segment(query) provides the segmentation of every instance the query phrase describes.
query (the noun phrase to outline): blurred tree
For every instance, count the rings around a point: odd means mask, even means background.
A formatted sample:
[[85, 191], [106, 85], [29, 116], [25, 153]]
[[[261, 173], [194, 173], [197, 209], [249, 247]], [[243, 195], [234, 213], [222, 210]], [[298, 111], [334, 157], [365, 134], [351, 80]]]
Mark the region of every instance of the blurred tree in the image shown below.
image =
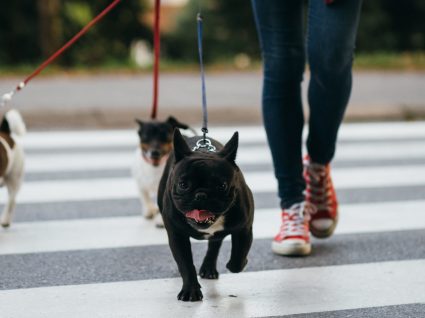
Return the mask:
[[[34, 63], [44, 58], [70, 38], [105, 7], [111, 0], [21, 0], [8, 2], [6, 7], [0, 11], [0, 64], [17, 64]], [[171, 58], [189, 61], [197, 61], [196, 34], [196, 14], [201, 3], [204, 17], [204, 44], [206, 61], [232, 58], [239, 53], [245, 53], [253, 57], [259, 57], [258, 41], [249, 0], [191, 0], [183, 10], [178, 20], [178, 26], [174, 32], [163, 36], [162, 48], [165, 55]], [[357, 42], [358, 51], [391, 51], [396, 52], [418, 50], [425, 51], [425, 0], [380, 0], [368, 1], [364, 0]], [[112, 61], [127, 61], [129, 54], [128, 50], [132, 41], [139, 38], [151, 40], [151, 31], [143, 23], [141, 18], [146, 9], [146, 0], [124, 0], [57, 62], [66, 65], [85, 64], [89, 65], [100, 64]]]
[[[88, 22], [109, 4], [112, 0], [98, 0], [94, 1], [84, 0], [20, 0], [18, 1], [9, 1], [6, 10], [0, 10], [0, 64], [16, 64], [33, 63], [47, 57], [73, 36]], [[150, 38], [151, 31], [143, 23], [141, 17], [146, 9], [145, 0], [125, 0], [114, 9], [85, 36], [61, 58], [56, 62], [69, 66], [77, 64], [101, 64], [112, 60], [127, 61], [129, 57], [129, 48], [132, 41], [140, 38], [145, 39]]]
[[392, 0], [376, 0], [374, 1], [363, 1], [363, 5], [358, 34], [357, 48], [361, 51], [365, 51], [369, 52], [376, 51], [393, 51], [398, 52], [402, 51], [425, 50], [425, 25], [424, 21], [425, 11], [425, 1], [419, 0], [406, 0], [402, 1]]
[[37, 35], [37, 27], [38, 20], [37, 15], [36, 4], [34, 0], [21, 0], [17, 1], [9, 1], [5, 7], [0, 12], [0, 64], [13, 64], [33, 62], [40, 54]]
[[253, 17], [251, 5], [249, 0], [233, 0], [229, 1], [215, 0], [190, 0], [187, 6], [178, 19], [178, 26], [175, 31], [168, 35], [164, 35], [164, 49], [170, 58], [197, 61], [197, 40], [196, 17], [200, 3], [202, 6], [202, 13], [204, 17], [204, 57], [206, 61], [213, 60], [219, 58], [233, 58], [235, 54], [244, 53], [255, 57], [259, 56], [258, 40]]
[[[126, 62], [129, 58], [129, 48], [133, 40], [138, 39], [151, 39], [151, 31], [142, 23], [142, 15], [146, 9], [145, 0], [126, 0], [121, 3], [113, 10], [81, 39], [76, 44], [74, 48], [68, 52], [61, 62], [67, 65], [84, 64], [97, 65], [113, 61], [117, 61]], [[65, 25], [67, 26], [63, 33], [65, 39], [69, 39], [112, 1], [110, 0], [95, 0], [97, 1], [76, 0], [68, 1], [64, 4], [64, 8], [62, 17]]]
[[61, 4], [60, 0], [37, 0], [38, 17], [39, 25], [39, 36], [38, 36], [41, 52], [43, 56], [49, 56], [53, 52], [61, 45], [62, 35], [62, 27], [61, 20], [60, 16]]
[[382, 1], [383, 7], [383, 11], [388, 13], [390, 24], [388, 32], [392, 32], [396, 42], [396, 50], [425, 50], [425, 1], [416, 0], [392, 1]]
[[[167, 55], [172, 58], [195, 61], [197, 57], [196, 42], [196, 15], [200, 2], [202, 6], [202, 10], [205, 18], [204, 35], [205, 57], [207, 62], [218, 58], [227, 58], [241, 52], [245, 52], [252, 56], [258, 56], [258, 43], [249, 0], [230, 0], [226, 1], [220, 0], [191, 0], [180, 16], [178, 29], [164, 37]], [[397, 52], [413, 50], [425, 50], [425, 0], [380, 0], [368, 1], [364, 0], [358, 33], [357, 50], [361, 52], [390, 51]]]

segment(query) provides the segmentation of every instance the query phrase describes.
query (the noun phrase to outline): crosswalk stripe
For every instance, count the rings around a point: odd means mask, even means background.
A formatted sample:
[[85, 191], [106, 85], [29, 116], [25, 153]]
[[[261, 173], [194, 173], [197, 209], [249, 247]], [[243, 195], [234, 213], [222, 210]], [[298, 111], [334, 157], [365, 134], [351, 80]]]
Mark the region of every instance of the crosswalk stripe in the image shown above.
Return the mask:
[[[29, 149], [68, 148], [73, 147], [90, 148], [103, 147], [107, 146], [112, 147], [132, 146], [137, 145], [137, 136], [136, 129], [132, 130], [80, 131], [31, 132], [27, 134], [23, 140], [25, 148]], [[367, 141], [371, 139], [389, 140], [393, 139], [416, 138], [425, 138], [425, 122], [415, 122], [410, 124], [399, 123], [351, 124], [345, 124], [341, 127], [339, 135], [339, 140], [362, 140]], [[210, 127], [210, 136], [222, 142], [226, 142], [231, 136], [235, 130], [239, 131], [241, 143], [250, 142], [266, 142], [264, 128], [260, 126], [240, 126], [236, 128], [226, 127]]]
[[[15, 223], [11, 228], [4, 232], [0, 232], [0, 255], [12, 254], [92, 249], [167, 244], [166, 231], [155, 228], [153, 222], [145, 220], [142, 216], [132, 216], [130, 217], [118, 217], [91, 219]], [[407, 202], [346, 205], [340, 207], [341, 214], [336, 234], [354, 234], [408, 230], [425, 229], [425, 201], [405, 201]], [[255, 239], [270, 238], [277, 233], [280, 223], [279, 209], [260, 209], [255, 211], [254, 230]], [[399, 222], [402, 214], [403, 222]]]
[[[77, 170], [87, 171], [110, 169], [129, 169], [135, 159], [135, 151], [122, 151], [118, 152], [106, 151], [101, 152], [80, 152], [60, 154], [53, 153], [40, 155], [28, 155], [26, 159], [26, 172], [78, 171]], [[374, 160], [379, 161], [393, 159], [423, 159], [425, 163], [425, 142], [406, 142], [398, 146], [395, 153], [393, 146], [388, 142], [383, 143], [376, 143], [372, 145], [367, 145], [359, 144], [341, 146], [338, 150], [335, 161], [357, 161]], [[245, 147], [241, 146], [238, 152], [237, 161], [238, 164], [257, 164], [266, 163], [271, 164], [271, 157], [269, 149], [265, 146]]]
[[411, 260], [351, 265], [329, 266], [228, 274], [221, 275], [218, 281], [201, 280], [205, 301], [193, 303], [178, 303], [175, 297], [181, 287], [181, 278], [65, 286], [23, 289], [0, 291], [0, 305], [3, 317], [35, 318], [40, 317], [91, 317], [124, 317], [128, 318], [137, 317], [246, 317], [284, 315], [384, 306], [419, 303], [425, 302], [425, 276], [420, 274], [425, 266], [425, 260]]
[[[394, 166], [374, 167], [348, 168], [336, 169], [332, 171], [332, 177], [336, 189], [363, 188], [402, 186], [425, 185], [425, 165], [416, 165], [414, 166]], [[256, 172], [246, 174], [247, 182], [255, 192], [269, 192], [274, 191], [277, 187], [277, 182], [271, 173]]]
[[[135, 181], [128, 177], [123, 178], [82, 179], [74, 180], [51, 180], [26, 183], [20, 192], [17, 201], [23, 203], [73, 201], [132, 198], [137, 197]], [[401, 186], [425, 185], [425, 166], [421, 165], [413, 166], [395, 166], [375, 167], [347, 168], [335, 169], [333, 172], [333, 178], [337, 189]], [[277, 183], [271, 171], [264, 172], [252, 172], [244, 174], [246, 179], [253, 192], [275, 192], [277, 188]]]
[[[138, 141], [136, 130], [30, 132], [21, 140], [26, 151], [26, 171], [29, 176], [17, 198], [18, 210], [22, 208], [24, 222], [14, 222], [10, 228], [0, 230], [0, 261], [2, 269], [0, 276], [0, 316], [6, 318], [47, 317], [190, 317], [258, 317], [321, 313], [381, 306], [405, 305], [425, 302], [425, 275], [421, 274], [425, 265], [420, 244], [425, 228], [425, 199], [420, 197], [421, 187], [425, 187], [425, 122], [344, 124], [339, 133], [339, 143], [332, 172], [334, 183], [341, 196], [339, 223], [334, 238], [324, 241], [313, 239], [314, 253], [310, 258], [282, 258], [271, 253], [269, 246], [280, 225], [280, 215], [276, 199], [277, 184], [263, 126], [223, 127], [210, 127], [210, 136], [225, 143], [237, 129], [241, 135], [237, 163], [246, 168], [245, 177], [259, 202], [254, 221], [254, 242], [246, 272], [239, 274], [221, 274], [219, 281], [201, 281], [205, 300], [201, 303], [180, 303], [175, 298], [182, 285], [179, 275], [169, 250], [166, 233], [140, 215], [135, 182], [129, 175]], [[205, 243], [193, 240], [195, 263], [204, 255]], [[218, 259], [219, 272], [225, 273], [226, 256]], [[230, 253], [230, 242], [227, 236], [222, 255]], [[115, 213], [99, 214], [106, 205]], [[397, 199], [383, 191], [398, 191]], [[377, 190], [380, 196], [371, 198]], [[355, 197], [347, 200], [347, 193]], [[4, 187], [0, 193], [5, 198]]]

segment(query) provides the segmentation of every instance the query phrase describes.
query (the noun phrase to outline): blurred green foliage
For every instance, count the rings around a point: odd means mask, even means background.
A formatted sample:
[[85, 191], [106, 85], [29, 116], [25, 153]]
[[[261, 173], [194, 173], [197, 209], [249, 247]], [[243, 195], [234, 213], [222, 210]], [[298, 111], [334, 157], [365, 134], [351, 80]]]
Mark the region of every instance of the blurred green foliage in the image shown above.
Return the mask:
[[39, 56], [41, 52], [39, 47], [36, 27], [38, 22], [37, 12], [35, 2], [34, 0], [20, 0], [18, 1], [9, 1], [5, 7], [0, 10], [0, 64], [7, 64], [26, 63]]
[[390, 51], [394, 52], [413, 51], [425, 51], [425, 1], [421, 0], [375, 0], [371, 1], [363, 0], [362, 14], [358, 34], [357, 47], [360, 52]]
[[[8, 2], [6, 7], [0, 10], [0, 66], [35, 64], [45, 58], [51, 47], [57, 47], [57, 42], [62, 44], [76, 33], [92, 18], [108, 5], [112, 0], [21, 0]], [[183, 62], [188, 61], [197, 63], [196, 34], [196, 14], [201, 2], [204, 18], [204, 50], [206, 62], [214, 62], [232, 59], [236, 54], [243, 53], [255, 59], [259, 58], [258, 40], [250, 4], [250, 0], [191, 0], [182, 10], [178, 17], [177, 27], [170, 33], [162, 35], [162, 54], [166, 59]], [[404, 52], [425, 52], [425, 0], [364, 0], [362, 14], [358, 34], [357, 49], [358, 53], [388, 54]], [[134, 39], [144, 39], [151, 42], [152, 37], [150, 28], [142, 23], [141, 16], [147, 11], [146, 0], [124, 0], [60, 59], [57, 63], [66, 66], [90, 66], [114, 64], [129, 65], [129, 47]], [[55, 36], [54, 41], [41, 41], [47, 37], [41, 22], [40, 5], [48, 1], [58, 1], [60, 5], [55, 22], [60, 21], [59, 32], [51, 32], [51, 37]]]
[[[127, 62], [129, 58], [129, 48], [133, 40], [138, 39], [151, 39], [151, 31], [145, 25], [141, 23], [141, 16], [146, 9], [144, 0], [124, 0], [80, 40], [72, 50], [72, 54], [67, 54], [63, 60], [67, 65], [78, 64], [85, 64], [98, 65], [104, 63], [110, 62], [111, 60]], [[64, 30], [64, 38], [69, 39], [75, 34], [89, 21], [105, 8], [112, 0], [102, 0], [90, 1], [82, 0], [78, 1], [74, 0], [67, 0], [63, 10], [63, 18]]]
[[[129, 48], [133, 39], [151, 39], [151, 31], [141, 22], [141, 18], [146, 9], [145, 0], [124, 0], [101, 21], [94, 27], [58, 60], [60, 64], [68, 66], [89, 64], [98, 65], [112, 61], [122, 61], [127, 64], [129, 57]], [[42, 44], [39, 40], [43, 35], [40, 23], [42, 18], [36, 3], [48, 0], [20, 0], [18, 1], [8, 1], [7, 10], [0, 10], [0, 64], [27, 64], [37, 62], [44, 58]], [[109, 4], [112, 0], [98, 0], [94, 1], [80, 0], [58, 0], [60, 4], [59, 12], [61, 24], [61, 30], [60, 39], [54, 39], [59, 43], [63, 44], [78, 32], [86, 24]]]
[[168, 34], [163, 37], [164, 49], [167, 56], [172, 59], [188, 60], [192, 61], [197, 59], [197, 33], [196, 18], [200, 3], [202, 6], [201, 11], [204, 18], [203, 31], [203, 35], [204, 57], [206, 62], [219, 59], [233, 58], [235, 54], [244, 53], [253, 56], [258, 56], [259, 50], [255, 25], [253, 18], [251, 5], [249, 0], [232, 0], [228, 1], [214, 0], [190, 0], [182, 14], [178, 17], [177, 26], [174, 32]]
[[[358, 33], [357, 46], [357, 52], [362, 53], [420, 51], [425, 51], [425, 0], [364, 0]], [[205, 18], [205, 53], [207, 61], [235, 55], [239, 53], [245, 53], [254, 58], [259, 57], [258, 46], [258, 41], [253, 20], [253, 16], [249, 0], [233, 0], [229, 1], [205, 0], [202, 3], [202, 8]], [[185, 10], [179, 18], [179, 24], [175, 31], [166, 37], [165, 41], [169, 58], [187, 59], [196, 57], [196, 34], [195, 17], [198, 10], [199, 0], [191, 0]]]

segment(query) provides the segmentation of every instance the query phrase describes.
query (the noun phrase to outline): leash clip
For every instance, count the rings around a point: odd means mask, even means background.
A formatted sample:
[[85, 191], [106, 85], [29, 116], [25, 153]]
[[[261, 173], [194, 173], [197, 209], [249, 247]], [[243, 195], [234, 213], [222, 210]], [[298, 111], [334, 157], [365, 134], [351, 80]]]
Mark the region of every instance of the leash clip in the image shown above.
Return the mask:
[[196, 145], [197, 146], [193, 147], [192, 151], [196, 151], [196, 150], [204, 148], [208, 151], [211, 152], [216, 152], [216, 147], [213, 145], [212, 144], [211, 140], [207, 138], [201, 138], [203, 139], [199, 139], [196, 143]]
[[4, 107], [11, 101], [13, 96], [15, 92], [16, 91], [12, 91], [8, 93], [6, 93], [1, 97], [0, 102], [0, 107]]

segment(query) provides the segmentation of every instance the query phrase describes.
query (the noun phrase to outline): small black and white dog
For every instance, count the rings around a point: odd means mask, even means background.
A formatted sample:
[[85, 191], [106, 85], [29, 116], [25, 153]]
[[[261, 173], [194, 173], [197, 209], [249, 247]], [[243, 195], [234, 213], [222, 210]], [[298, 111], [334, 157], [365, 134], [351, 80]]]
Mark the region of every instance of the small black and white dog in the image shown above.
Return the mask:
[[237, 131], [224, 147], [216, 141], [208, 139], [204, 140], [200, 137], [192, 137], [185, 140], [176, 128], [174, 134], [174, 151], [169, 158], [161, 180], [158, 192], [158, 203], [167, 233], [171, 250], [183, 280], [183, 286], [177, 298], [184, 301], [199, 301], [203, 298], [193, 261], [190, 241], [190, 237], [197, 239], [208, 239], [208, 250], [199, 272], [200, 277], [208, 279], [217, 279], [219, 275], [216, 268], [217, 257], [224, 237], [230, 234], [232, 239], [232, 252], [227, 267], [230, 271], [236, 273], [242, 271], [247, 263], [247, 256], [252, 243], [252, 228], [254, 213], [254, 203], [251, 191], [247, 185], [241, 172], [235, 162], [238, 145], [238, 135]]
[[154, 201], [153, 197], [157, 194], [159, 182], [164, 170], [167, 159], [173, 147], [173, 133], [175, 128], [189, 129], [189, 126], [178, 121], [174, 117], [170, 116], [166, 121], [143, 121], [135, 119], [139, 126], [138, 132], [139, 140], [139, 146], [136, 151], [134, 163], [132, 169], [133, 176], [136, 181], [139, 192], [139, 196], [142, 207], [142, 214], [148, 219], [155, 218], [155, 222], [158, 227], [163, 227], [162, 218]]
[[21, 186], [24, 174], [24, 153], [22, 148], [16, 141], [13, 135], [22, 136], [26, 133], [26, 126], [19, 112], [15, 110], [9, 110], [4, 116], [0, 125], [0, 186], [6, 186], [8, 193], [8, 199], [1, 216], [0, 223], [3, 227], [9, 227], [11, 223], [16, 203], [16, 196]]

